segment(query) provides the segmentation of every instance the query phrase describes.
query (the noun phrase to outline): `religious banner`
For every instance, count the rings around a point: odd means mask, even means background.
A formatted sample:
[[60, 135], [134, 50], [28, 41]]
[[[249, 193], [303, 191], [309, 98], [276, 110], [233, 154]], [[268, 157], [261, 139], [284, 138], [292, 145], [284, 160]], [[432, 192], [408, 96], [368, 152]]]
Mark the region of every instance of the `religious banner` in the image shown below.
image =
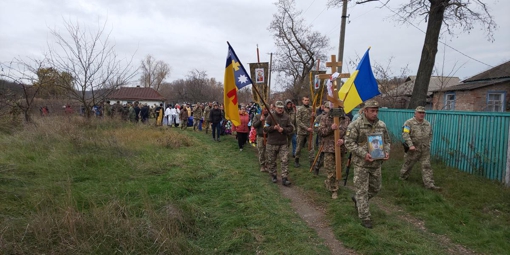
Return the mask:
[[320, 78], [319, 74], [324, 74], [327, 72], [325, 71], [311, 71], [310, 73], [312, 77], [312, 82], [311, 86], [313, 87], [314, 91], [314, 98], [311, 98], [311, 100], [315, 100], [315, 96], [317, 98], [316, 101], [316, 105], [318, 105], [322, 104], [322, 101], [326, 99], [323, 97], [324, 85], [326, 79], [322, 78]]
[[251, 77], [255, 77], [254, 82], [252, 89], [253, 101], [262, 106], [262, 102], [259, 97], [255, 91], [254, 87], [256, 86], [260, 94], [267, 103], [269, 97], [268, 92], [269, 94], [268, 81], [268, 71], [269, 65], [268, 61], [263, 63], [249, 63], [250, 67], [250, 71]]

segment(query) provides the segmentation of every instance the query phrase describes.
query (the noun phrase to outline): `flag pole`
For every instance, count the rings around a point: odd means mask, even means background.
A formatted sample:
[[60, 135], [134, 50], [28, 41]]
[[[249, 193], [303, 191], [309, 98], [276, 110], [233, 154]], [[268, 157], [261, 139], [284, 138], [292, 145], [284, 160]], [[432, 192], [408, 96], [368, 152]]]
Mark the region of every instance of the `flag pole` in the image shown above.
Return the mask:
[[[251, 84], [257, 94], [268, 111], [269, 114], [276, 126], [278, 124], [276, 120], [270, 110], [270, 109], [265, 101], [262, 97], [256, 86], [253, 84], [253, 80]], [[232, 50], [232, 54], [234, 54], [235, 58], [239, 60], [236, 53]], [[233, 49], [232, 48], [229, 42], [227, 40], [227, 43], [230, 49]], [[251, 81], [251, 76], [250, 79]], [[242, 63], [241, 64], [242, 66]]]

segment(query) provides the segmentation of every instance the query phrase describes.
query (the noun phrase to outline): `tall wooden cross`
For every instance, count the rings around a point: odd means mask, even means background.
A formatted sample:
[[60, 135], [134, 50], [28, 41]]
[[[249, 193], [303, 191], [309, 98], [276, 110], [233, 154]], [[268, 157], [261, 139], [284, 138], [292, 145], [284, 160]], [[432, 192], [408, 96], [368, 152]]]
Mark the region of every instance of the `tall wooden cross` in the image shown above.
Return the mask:
[[[334, 130], [335, 152], [335, 158], [336, 176], [336, 180], [340, 180], [342, 177], [341, 154], [341, 150], [336, 144], [336, 143], [340, 137], [340, 133], [339, 129]], [[337, 68], [342, 66], [342, 62], [336, 62], [336, 55], [331, 55], [331, 61], [326, 63], [326, 67], [331, 67], [331, 74], [320, 74], [319, 77], [321, 79], [328, 79], [336, 72]], [[333, 92], [333, 97], [328, 95], [327, 99], [333, 103], [334, 108], [343, 107], [343, 102], [339, 100], [338, 96], [337, 83], [337, 79], [335, 79], [332, 86]], [[350, 78], [350, 73], [341, 73], [337, 78]], [[339, 126], [340, 121], [337, 115], [334, 119], [334, 123]]]

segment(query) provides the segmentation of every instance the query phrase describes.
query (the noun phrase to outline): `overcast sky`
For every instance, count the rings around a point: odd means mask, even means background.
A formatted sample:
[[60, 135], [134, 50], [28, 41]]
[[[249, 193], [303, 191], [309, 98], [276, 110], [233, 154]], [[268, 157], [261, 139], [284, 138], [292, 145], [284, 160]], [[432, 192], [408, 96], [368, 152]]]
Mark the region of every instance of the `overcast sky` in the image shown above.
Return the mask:
[[[167, 63], [171, 68], [171, 74], [167, 81], [185, 78], [189, 71], [195, 69], [206, 71], [208, 75], [222, 82], [227, 51], [226, 41], [230, 42], [246, 69], [249, 63], [256, 62], [256, 44], [260, 47], [260, 62], [269, 62], [269, 53], [276, 51], [273, 39], [267, 28], [277, 10], [273, 0], [179, 0], [1, 0], [0, 5], [0, 62], [6, 63], [16, 57], [25, 58], [40, 58], [56, 40], [50, 34], [51, 29], [60, 30], [64, 35], [63, 20], [71, 20], [85, 26], [91, 31], [97, 31], [98, 25], [106, 23], [117, 53], [125, 59], [133, 58], [133, 65], [138, 66], [141, 60], [148, 54]], [[358, 5], [350, 0], [348, 12], [349, 16], [346, 32], [344, 62], [360, 57], [370, 45], [371, 61], [386, 65], [389, 59], [393, 58], [391, 67], [395, 75], [399, 74], [399, 70], [408, 64], [410, 70], [409, 75], [416, 75], [422, 48], [426, 24], [423, 19], [412, 21], [415, 26], [398, 24], [393, 17], [393, 10], [407, 0], [391, 0], [386, 9], [379, 1]], [[480, 24], [468, 34], [460, 32], [453, 37], [444, 32], [440, 40], [453, 48], [440, 44], [436, 60], [436, 67], [438, 71], [465, 79], [510, 59], [510, 0], [485, 0], [499, 27], [494, 34], [495, 42], [489, 42]], [[329, 35], [331, 48], [327, 55], [338, 54], [341, 9], [326, 9], [327, 0], [297, 0], [297, 9], [303, 10], [303, 17], [314, 30]], [[343, 72], [352, 71], [352, 66], [344, 65]]]

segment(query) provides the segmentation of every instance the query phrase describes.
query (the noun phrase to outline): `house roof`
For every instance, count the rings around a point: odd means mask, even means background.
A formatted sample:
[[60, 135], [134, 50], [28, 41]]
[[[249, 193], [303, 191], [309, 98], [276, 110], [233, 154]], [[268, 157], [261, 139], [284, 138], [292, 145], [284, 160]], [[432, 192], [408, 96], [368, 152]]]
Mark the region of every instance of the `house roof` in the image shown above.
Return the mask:
[[114, 100], [139, 100], [160, 101], [165, 101], [166, 99], [160, 94], [155, 90], [153, 88], [131, 87], [122, 87], [110, 94], [109, 99]]
[[434, 92], [441, 91], [456, 91], [471, 90], [489, 86], [493, 85], [502, 84], [500, 83], [510, 82], [510, 77], [506, 78], [505, 78], [490, 80], [484, 80], [471, 82], [463, 83], [460, 84], [455, 86], [449, 87], [445, 89], [439, 89], [434, 91]]
[[[460, 83], [460, 78], [456, 77], [444, 76], [431, 76], [429, 84], [428, 91], [427, 95], [431, 95], [433, 91], [440, 90], [444, 90], [444, 88], [450, 87], [456, 85]], [[409, 76], [405, 81], [405, 82], [394, 89], [389, 91], [387, 94], [393, 96], [411, 96], [414, 88], [415, 81], [417, 76]]]
[[433, 92], [440, 91], [454, 91], [471, 90], [489, 86], [503, 83], [510, 82], [510, 61], [504, 63], [485, 71], [480, 73], [465, 80], [461, 83], [457, 85], [450, 87], [446, 89], [437, 89]]
[[510, 61], [508, 61], [504, 63], [485, 71], [469, 78], [463, 81], [464, 83], [478, 81], [491, 80], [503, 78], [510, 78]]

